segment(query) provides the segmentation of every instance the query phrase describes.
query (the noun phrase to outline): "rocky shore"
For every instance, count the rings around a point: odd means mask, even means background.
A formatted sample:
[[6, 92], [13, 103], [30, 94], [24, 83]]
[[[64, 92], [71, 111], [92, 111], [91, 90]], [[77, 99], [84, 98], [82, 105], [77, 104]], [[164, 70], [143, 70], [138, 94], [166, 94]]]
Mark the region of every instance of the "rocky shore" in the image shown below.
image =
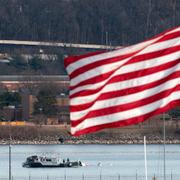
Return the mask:
[[[74, 137], [69, 134], [69, 129], [61, 127], [37, 126], [11, 127], [11, 130], [8, 126], [0, 127], [0, 144], [9, 144], [10, 135], [11, 137], [11, 144], [143, 144], [144, 135], [146, 138], [147, 144], [163, 144], [163, 132], [162, 128], [147, 128], [135, 127], [115, 129], [111, 130], [111, 129], [106, 130], [95, 133]], [[167, 127], [166, 130], [166, 144], [180, 144], [180, 129]]]
[[[59, 137], [57, 136], [54, 137], [50, 136], [45, 136], [40, 138], [36, 138], [32, 140], [26, 139], [17, 140], [19, 139], [13, 139], [11, 140], [11, 144], [143, 144], [143, 136], [131, 135], [122, 135], [118, 137], [113, 136], [109, 137], [99, 136], [101, 137], [96, 136], [92, 136], [84, 137], [86, 136], [80, 137], [74, 137], [68, 136], [70, 137], [64, 136]], [[151, 136], [147, 136], [147, 144], [163, 144], [163, 138], [157, 135], [153, 135]], [[180, 138], [179, 136], [173, 137], [175, 136], [167, 136], [166, 139], [166, 144], [180, 144]], [[1, 139], [0, 142], [0, 144], [9, 144], [9, 140], [7, 139]]]

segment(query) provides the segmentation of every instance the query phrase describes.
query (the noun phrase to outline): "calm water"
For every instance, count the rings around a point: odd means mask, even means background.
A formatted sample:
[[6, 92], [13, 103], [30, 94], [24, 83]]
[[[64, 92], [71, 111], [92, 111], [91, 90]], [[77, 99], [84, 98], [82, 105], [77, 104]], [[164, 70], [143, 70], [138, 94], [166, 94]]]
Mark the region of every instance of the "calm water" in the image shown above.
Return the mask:
[[[82, 176], [83, 173], [86, 176], [103, 174], [101, 175], [117, 175], [117, 174], [134, 176], [137, 172], [138, 175], [144, 175], [144, 158], [143, 145], [12, 145], [12, 175], [15, 177], [22, 177], [35, 176], [42, 177], [53, 176], [76, 175]], [[33, 169], [29, 168], [23, 168], [22, 164], [25, 160], [27, 156], [33, 155], [36, 154], [40, 155], [45, 154], [59, 154], [63, 159], [68, 157], [72, 160], [80, 160], [88, 165], [86, 167], [74, 168], [37, 168]], [[163, 175], [163, 145], [147, 145], [148, 174], [151, 175], [155, 174], [158, 175]], [[180, 145], [166, 145], [166, 154], [167, 174], [177, 174], [180, 178]], [[0, 178], [8, 177], [8, 146], [4, 145], [0, 145]], [[103, 166], [96, 166], [100, 162]]]

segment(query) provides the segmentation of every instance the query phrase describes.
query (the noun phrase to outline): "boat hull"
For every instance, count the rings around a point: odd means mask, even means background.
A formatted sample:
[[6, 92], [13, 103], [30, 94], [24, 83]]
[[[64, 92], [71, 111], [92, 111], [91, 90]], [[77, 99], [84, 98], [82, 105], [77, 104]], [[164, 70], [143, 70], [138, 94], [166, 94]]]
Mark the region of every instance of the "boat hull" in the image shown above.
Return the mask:
[[39, 162], [27, 163], [26, 161], [23, 165], [23, 167], [36, 168], [52, 168], [50, 167], [55, 168], [62, 168], [67, 167], [65, 168], [70, 167], [78, 167], [82, 166], [81, 162], [78, 162], [74, 161], [76, 162], [62, 163], [54, 165], [46, 165]]
[[62, 160], [58, 158], [42, 156], [41, 156], [34, 155], [29, 157], [25, 160], [27, 161], [23, 163], [23, 167], [37, 168], [40, 167], [46, 167], [50, 168], [51, 167], [75, 167], [82, 166], [82, 165], [81, 161], [70, 161], [68, 157], [66, 162], [64, 159]]

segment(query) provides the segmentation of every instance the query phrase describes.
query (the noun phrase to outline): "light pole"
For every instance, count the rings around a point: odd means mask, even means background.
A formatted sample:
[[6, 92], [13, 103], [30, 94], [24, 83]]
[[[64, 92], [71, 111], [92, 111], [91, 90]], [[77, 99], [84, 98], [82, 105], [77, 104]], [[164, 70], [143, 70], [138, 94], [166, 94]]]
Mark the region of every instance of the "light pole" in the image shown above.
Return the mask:
[[7, 116], [8, 120], [9, 132], [9, 180], [13, 179], [12, 178], [12, 170], [11, 163], [12, 165], [11, 159], [12, 161], [11, 154], [11, 139], [12, 141], [11, 132], [11, 122], [10, 117], [8, 118]]
[[11, 180], [11, 141], [10, 139], [9, 146], [9, 180]]
[[12, 176], [11, 173], [12, 175], [11, 170], [11, 138], [12, 140], [11, 135], [11, 122], [9, 117], [8, 121], [9, 131], [9, 180], [13, 179], [12, 178]]

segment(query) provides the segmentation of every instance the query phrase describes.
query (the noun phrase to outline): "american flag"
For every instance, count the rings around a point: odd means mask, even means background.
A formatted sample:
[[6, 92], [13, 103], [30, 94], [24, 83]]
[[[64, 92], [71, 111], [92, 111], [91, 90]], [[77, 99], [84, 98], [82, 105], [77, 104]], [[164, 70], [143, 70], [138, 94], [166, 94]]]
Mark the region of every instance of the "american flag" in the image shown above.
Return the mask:
[[164, 112], [180, 104], [180, 27], [176, 27], [150, 39], [134, 45], [117, 49], [107, 52], [108, 51], [95, 52], [78, 56], [71, 56], [65, 59], [65, 66], [70, 78], [70, 109], [71, 131], [71, 135], [80, 135], [97, 131], [106, 128], [111, 128], [125, 126], [145, 121], [150, 117]]

